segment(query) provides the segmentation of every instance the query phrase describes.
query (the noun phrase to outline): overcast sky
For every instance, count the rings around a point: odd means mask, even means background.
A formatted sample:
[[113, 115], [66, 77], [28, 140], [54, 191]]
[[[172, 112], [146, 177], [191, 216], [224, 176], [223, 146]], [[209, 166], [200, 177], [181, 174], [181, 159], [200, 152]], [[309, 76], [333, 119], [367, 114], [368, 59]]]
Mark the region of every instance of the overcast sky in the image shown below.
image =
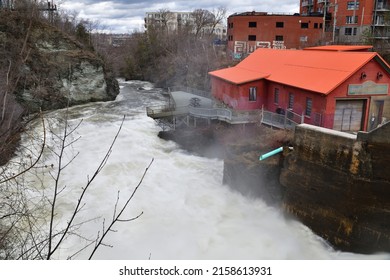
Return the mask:
[[167, 9], [173, 12], [182, 11], [190, 12], [196, 9], [205, 9], [211, 11], [219, 7], [223, 7], [227, 9], [227, 15], [239, 12], [253, 11], [264, 12], [294, 13], [299, 12], [299, 0], [261, 0], [257, 1], [245, 0], [219, 0], [173, 1], [157, 0], [139, 1], [117, 0], [107, 1], [85, 0], [59, 0], [58, 2], [60, 9], [71, 11], [77, 11], [79, 18], [87, 19], [99, 22], [101, 26], [106, 27], [108, 32], [113, 33], [131, 33], [135, 31], [143, 31], [144, 16], [146, 12], [155, 12], [161, 9]]

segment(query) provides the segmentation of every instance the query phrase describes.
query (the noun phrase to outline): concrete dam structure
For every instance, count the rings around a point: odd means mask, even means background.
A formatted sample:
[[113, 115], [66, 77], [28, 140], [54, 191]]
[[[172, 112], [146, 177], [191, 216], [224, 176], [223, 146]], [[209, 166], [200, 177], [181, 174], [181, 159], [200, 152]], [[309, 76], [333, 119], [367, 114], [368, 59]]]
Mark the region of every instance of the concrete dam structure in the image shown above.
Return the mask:
[[297, 218], [337, 249], [362, 253], [390, 252], [390, 122], [370, 132], [359, 132], [355, 135], [304, 124], [296, 127], [293, 143], [294, 150], [285, 156], [280, 174], [280, 181], [283, 191], [282, 205], [285, 210]]

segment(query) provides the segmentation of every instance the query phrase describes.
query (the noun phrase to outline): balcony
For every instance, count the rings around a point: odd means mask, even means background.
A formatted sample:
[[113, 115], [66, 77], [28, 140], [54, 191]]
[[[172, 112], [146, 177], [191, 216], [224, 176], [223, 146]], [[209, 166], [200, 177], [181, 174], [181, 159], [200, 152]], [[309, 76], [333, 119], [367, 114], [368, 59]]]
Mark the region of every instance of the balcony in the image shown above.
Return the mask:
[[373, 36], [374, 39], [379, 40], [389, 40], [390, 38], [390, 33], [388, 32], [375, 32]]
[[385, 20], [386, 19], [382, 16], [378, 16], [375, 18], [374, 25], [375, 26], [389, 26], [389, 22]]
[[390, 5], [385, 1], [379, 1], [376, 6], [375, 11], [389, 11], [390, 9]]
[[317, 3], [319, 4], [323, 3], [327, 3], [328, 5], [329, 1], [330, 0], [318, 0]]
[[376, 21], [374, 24], [374, 26], [378, 27], [382, 27], [386, 26], [385, 22], [383, 21]]
[[375, 28], [374, 32], [372, 36], [373, 38], [378, 39], [389, 39], [390, 37], [390, 31], [385, 28]]
[[302, 7], [313, 6], [313, 0], [305, 0], [307, 1], [302, 1]]

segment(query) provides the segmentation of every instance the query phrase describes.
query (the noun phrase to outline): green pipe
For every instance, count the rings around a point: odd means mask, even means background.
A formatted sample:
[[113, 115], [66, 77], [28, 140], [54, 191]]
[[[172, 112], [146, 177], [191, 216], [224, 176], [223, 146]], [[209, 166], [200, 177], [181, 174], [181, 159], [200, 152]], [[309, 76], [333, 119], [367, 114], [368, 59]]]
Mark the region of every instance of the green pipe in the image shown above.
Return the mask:
[[259, 159], [260, 161], [265, 159], [269, 157], [279, 153], [283, 151], [283, 147], [280, 147], [267, 153], [263, 155], [261, 155]]

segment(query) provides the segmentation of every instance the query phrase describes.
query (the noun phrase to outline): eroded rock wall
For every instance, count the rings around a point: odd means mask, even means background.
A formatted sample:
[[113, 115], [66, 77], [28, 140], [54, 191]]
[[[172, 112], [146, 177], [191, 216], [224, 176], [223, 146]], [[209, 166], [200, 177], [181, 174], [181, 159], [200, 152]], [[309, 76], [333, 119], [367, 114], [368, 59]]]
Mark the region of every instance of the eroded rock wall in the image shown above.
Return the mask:
[[31, 111], [56, 109], [71, 105], [79, 104], [94, 101], [104, 101], [113, 100], [119, 92], [119, 86], [115, 79], [109, 75], [105, 68], [105, 64], [99, 56], [81, 45], [64, 34], [49, 26], [42, 28], [37, 28], [32, 31], [29, 40], [31, 51], [26, 57], [26, 61], [23, 67], [23, 74], [25, 81], [23, 85], [23, 89], [19, 88], [17, 95], [20, 102]]

